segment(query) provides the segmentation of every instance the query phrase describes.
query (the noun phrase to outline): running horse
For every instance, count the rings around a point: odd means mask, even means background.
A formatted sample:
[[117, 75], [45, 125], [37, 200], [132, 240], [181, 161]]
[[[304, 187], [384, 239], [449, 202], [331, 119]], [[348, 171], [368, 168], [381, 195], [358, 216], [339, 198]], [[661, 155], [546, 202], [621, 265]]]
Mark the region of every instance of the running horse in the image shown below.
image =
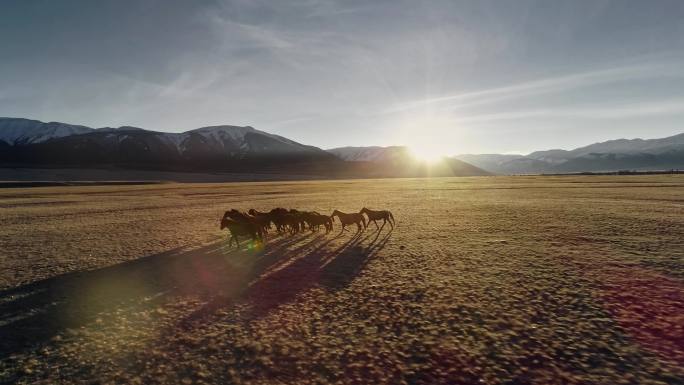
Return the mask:
[[330, 218], [333, 219], [336, 215], [340, 221], [342, 225], [342, 231], [347, 231], [344, 226], [355, 224], [357, 225], [357, 232], [361, 232], [362, 228], [361, 224], [363, 224], [363, 229], [367, 228], [367, 224], [365, 218], [362, 214], [358, 213], [343, 213], [338, 210], [334, 210]]
[[246, 221], [237, 221], [226, 216], [224, 216], [220, 223], [220, 229], [228, 228], [231, 235], [228, 246], [230, 247], [234, 239], [238, 250], [240, 246], [239, 241], [239, 236], [246, 236], [251, 237], [252, 241], [263, 240], [260, 227], [254, 223]]
[[395, 222], [394, 218], [391, 212], [387, 210], [371, 210], [365, 207], [363, 207], [360, 211], [361, 214], [366, 214], [368, 217], [368, 222], [369, 224], [372, 220], [378, 230], [380, 228], [377, 223], [378, 220], [383, 220], [383, 228], [386, 223], [390, 223], [392, 229], [394, 228]]

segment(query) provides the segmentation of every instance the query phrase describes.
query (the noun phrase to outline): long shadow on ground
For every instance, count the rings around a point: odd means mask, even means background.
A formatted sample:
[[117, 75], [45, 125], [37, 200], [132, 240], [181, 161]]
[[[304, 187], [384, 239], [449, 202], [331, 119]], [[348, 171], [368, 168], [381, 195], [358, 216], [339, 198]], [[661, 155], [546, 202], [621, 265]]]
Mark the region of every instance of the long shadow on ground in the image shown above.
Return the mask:
[[[267, 269], [260, 265], [256, 269], [261, 275], [247, 286], [243, 297], [249, 303], [251, 314], [247, 315], [248, 319], [262, 317], [278, 306], [292, 300], [297, 294], [318, 284], [332, 290], [344, 288], [385, 245], [391, 236], [392, 229], [381, 237], [382, 230], [369, 233], [357, 233], [345, 242], [331, 250], [327, 247], [335, 238], [309, 243], [296, 250], [288, 252], [288, 257], [266, 262]], [[211, 301], [187, 317], [183, 322], [186, 327], [192, 327], [194, 322], [202, 320], [221, 309], [232, 305], [234, 298], [228, 295], [218, 295]], [[364, 245], [365, 240], [370, 242]]]
[[[117, 308], [151, 305], [157, 300], [172, 295], [192, 294], [208, 298], [208, 304], [185, 319], [190, 322], [203, 317], [239, 298], [255, 303], [254, 316], [262, 316], [279, 304], [290, 300], [299, 292], [317, 283], [332, 288], [340, 288], [348, 284], [374, 254], [382, 248], [389, 238], [391, 231], [379, 242], [381, 231], [372, 233], [358, 233], [334, 250], [329, 250], [328, 245], [339, 237], [308, 234], [276, 239], [270, 242], [265, 250], [260, 252], [230, 249], [221, 241], [193, 250], [180, 248], [92, 271], [71, 273], [6, 290], [0, 292], [0, 359], [45, 342], [63, 331], [80, 327], [95, 321], [100, 313]], [[362, 247], [361, 242], [372, 239], [368, 246]]]

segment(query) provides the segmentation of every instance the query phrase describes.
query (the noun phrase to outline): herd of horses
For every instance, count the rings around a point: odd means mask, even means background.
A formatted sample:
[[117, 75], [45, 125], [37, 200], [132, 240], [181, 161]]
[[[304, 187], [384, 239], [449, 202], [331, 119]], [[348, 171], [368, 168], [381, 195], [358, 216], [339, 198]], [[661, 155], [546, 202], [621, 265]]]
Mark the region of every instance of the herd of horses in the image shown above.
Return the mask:
[[246, 212], [232, 209], [225, 212], [220, 223], [220, 229], [226, 228], [230, 231], [229, 247], [235, 239], [236, 247], [240, 247], [239, 236], [248, 237], [253, 241], [266, 242], [268, 232], [274, 228], [280, 234], [294, 234], [308, 230], [312, 232], [320, 231], [322, 226], [327, 234], [333, 230], [334, 219], [336, 216], [341, 224], [341, 231], [347, 231], [346, 226], [357, 225], [357, 232], [365, 230], [372, 221], [379, 230], [378, 221], [383, 220], [382, 226], [388, 223], [394, 229], [395, 221], [391, 212], [387, 210], [371, 210], [364, 207], [357, 213], [345, 213], [335, 209], [330, 216], [313, 211], [300, 211], [295, 209], [275, 208], [266, 213], [251, 209]]

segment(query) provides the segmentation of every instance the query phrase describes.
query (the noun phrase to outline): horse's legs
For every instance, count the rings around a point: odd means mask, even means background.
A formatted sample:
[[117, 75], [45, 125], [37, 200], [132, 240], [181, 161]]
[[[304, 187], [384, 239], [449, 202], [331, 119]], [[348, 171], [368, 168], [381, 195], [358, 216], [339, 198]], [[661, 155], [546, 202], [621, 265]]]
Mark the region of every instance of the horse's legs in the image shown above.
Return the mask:
[[236, 236], [231, 233], [231, 237], [229, 239], [229, 246], [228, 244], [229, 248], [232, 244], [233, 238]]
[[373, 220], [373, 222], [376, 226], [376, 230], [377, 228], [379, 231], [379, 227], [376, 220]]

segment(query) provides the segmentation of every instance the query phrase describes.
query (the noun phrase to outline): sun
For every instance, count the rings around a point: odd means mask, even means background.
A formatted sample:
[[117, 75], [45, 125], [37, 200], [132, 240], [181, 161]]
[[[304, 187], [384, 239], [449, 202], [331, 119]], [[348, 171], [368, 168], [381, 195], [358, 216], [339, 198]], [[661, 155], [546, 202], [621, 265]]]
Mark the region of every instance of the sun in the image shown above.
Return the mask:
[[395, 117], [396, 121], [393, 125], [396, 129], [397, 134], [396, 141], [403, 144], [408, 150], [413, 159], [425, 163], [431, 164], [438, 163], [444, 159], [451, 150], [453, 136], [454, 126], [453, 118], [449, 115], [439, 113], [429, 110], [423, 111], [413, 111], [405, 113]]
[[416, 159], [428, 163], [434, 163], [442, 159], [445, 155], [435, 146], [428, 143], [415, 143], [408, 146], [411, 155]]

